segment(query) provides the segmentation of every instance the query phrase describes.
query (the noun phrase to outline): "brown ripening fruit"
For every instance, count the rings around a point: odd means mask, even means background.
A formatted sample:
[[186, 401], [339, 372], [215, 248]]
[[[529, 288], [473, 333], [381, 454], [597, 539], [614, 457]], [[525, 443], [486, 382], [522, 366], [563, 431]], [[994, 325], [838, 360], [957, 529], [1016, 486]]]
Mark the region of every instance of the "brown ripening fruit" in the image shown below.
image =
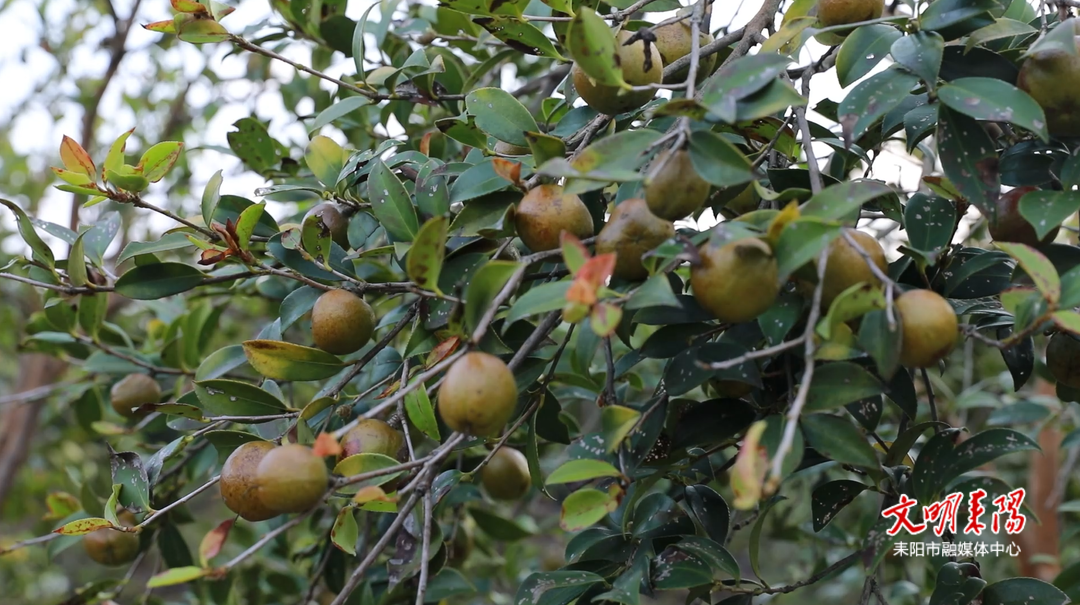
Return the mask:
[[304, 220], [311, 216], [319, 216], [322, 220], [323, 224], [329, 229], [332, 240], [347, 251], [350, 247], [348, 239], [348, 220], [342, 212], [335, 204], [328, 202], [323, 202], [310, 209], [305, 215]]
[[374, 311], [364, 300], [351, 292], [344, 290], [331, 290], [321, 295], [313, 306], [311, 327], [313, 340], [320, 349], [338, 355], [344, 355], [357, 351], [369, 341], [375, 329], [376, 321]]
[[451, 365], [439, 390], [438, 409], [441, 418], [452, 430], [478, 437], [497, 436], [513, 414], [517, 404], [518, 392], [513, 374], [504, 362], [496, 356], [482, 352], [474, 351], [466, 354]]
[[609, 219], [596, 238], [595, 245], [597, 254], [616, 252], [616, 264], [613, 272], [614, 276], [627, 281], [637, 281], [647, 278], [648, 274], [641, 257], [675, 235], [673, 222], [655, 216], [649, 209], [646, 200], [638, 198], [632, 198], [619, 203], [611, 213]]
[[519, 451], [505, 446], [497, 450], [490, 461], [481, 471], [481, 479], [485, 490], [491, 497], [501, 500], [515, 500], [524, 496], [532, 485], [526, 457]]
[[1080, 21], [1072, 18], [1058, 25], [1058, 27], [1072, 28], [1077, 51], [1073, 52], [1060, 48], [1037, 49], [1027, 57], [1019, 72], [1017, 86], [1026, 92], [1044, 109], [1049, 133], [1056, 136], [1080, 136], [1080, 89], [1075, 84], [1080, 81], [1080, 36], [1074, 35], [1080, 32]]
[[591, 237], [594, 232], [593, 220], [587, 208], [577, 195], [564, 193], [562, 186], [546, 184], [535, 187], [527, 192], [517, 206], [515, 216], [515, 224], [518, 235], [528, 248], [534, 252], [539, 252], [557, 249], [561, 246], [560, 236], [563, 231], [570, 233], [581, 239]]
[[[132, 562], [136, 557], [138, 553], [140, 542], [138, 534], [106, 528], [97, 530], [83, 536], [83, 546], [88, 556], [94, 561], [102, 565], [111, 566], [118, 566]], [[121, 511], [118, 515], [118, 520], [122, 526], [133, 527], [137, 524], [134, 515], [127, 511]]]
[[256, 468], [255, 479], [257, 487], [257, 496], [267, 508], [279, 514], [305, 512], [317, 504], [326, 492], [328, 487], [328, 474], [323, 459], [315, 455], [311, 448], [297, 444], [287, 444], [273, 449], [266, 453]]
[[685, 149], [673, 150], [668, 149], [658, 154], [645, 178], [644, 185], [645, 199], [650, 210], [657, 217], [671, 221], [683, 218], [696, 212], [708, 196], [711, 188], [710, 184], [699, 176], [693, 167], [689, 152]]
[[[692, 29], [688, 21], [680, 21], [675, 23], [657, 27], [652, 30], [656, 37], [654, 44], [658, 50], [665, 66], [672, 64], [677, 60], [691, 53], [692, 49]], [[696, 81], [700, 82], [713, 72], [717, 54], [700, 59], [697, 74]], [[680, 83], [685, 81], [690, 70], [688, 66], [663, 79], [665, 83]], [[706, 31], [699, 29], [699, 49], [715, 39]]]
[[1072, 388], [1080, 388], [1080, 341], [1068, 333], [1056, 333], [1049, 339], [1046, 349], [1046, 364], [1049, 371], [1057, 382]]
[[818, 19], [821, 25], [826, 27], [860, 22], [880, 18], [884, 10], [884, 0], [818, 0]]
[[999, 196], [996, 206], [995, 218], [989, 222], [989, 233], [994, 241], [1003, 242], [1022, 243], [1035, 248], [1053, 242], [1060, 230], [1057, 226], [1040, 241], [1033, 226], [1019, 213], [1019, 202], [1024, 195], [1039, 189], [1031, 186], [1021, 186], [1013, 189]]
[[[862, 255], [845, 237], [839, 237], [830, 244], [822, 288], [822, 308], [827, 309], [841, 293], [855, 284], [866, 282], [873, 284], [880, 283]], [[884, 250], [873, 236], [851, 228], [846, 231], [858, 245], [873, 261], [876, 266], [884, 273], [889, 269]]]
[[256, 522], [272, 518], [278, 514], [263, 504], [259, 497], [255, 479], [257, 467], [267, 453], [277, 446], [269, 441], [252, 441], [242, 445], [232, 452], [222, 467], [219, 483], [220, 493], [226, 506], [245, 520]]
[[130, 374], [113, 385], [110, 391], [110, 403], [114, 410], [124, 417], [131, 418], [136, 416], [135, 408], [145, 404], [157, 403], [161, 400], [162, 392], [157, 382], [147, 374]]
[[[606, 115], [617, 115], [637, 109], [649, 102], [655, 95], [656, 90], [632, 91], [624, 91], [618, 87], [594, 83], [584, 71], [575, 63], [571, 71], [574, 86], [581, 98], [593, 109]], [[640, 86], [660, 83], [663, 76], [663, 61], [655, 44], [649, 44], [651, 63], [646, 70], [645, 44], [641, 39], [629, 45], [624, 45], [634, 33], [621, 29], [616, 35], [616, 60], [622, 71], [623, 80], [633, 86]]]
[[344, 458], [363, 453], [373, 453], [385, 455], [397, 459], [401, 459], [405, 442], [403, 433], [395, 429], [385, 422], [378, 419], [361, 419], [358, 424], [345, 433], [340, 440], [342, 451], [339, 457]]
[[717, 246], [707, 242], [699, 251], [702, 263], [691, 268], [691, 285], [695, 299], [718, 319], [728, 323], [741, 323], [753, 319], [772, 306], [779, 292], [778, 265], [770, 247], [758, 238], [745, 238]]
[[932, 366], [949, 354], [955, 345], [958, 328], [958, 321], [954, 310], [947, 300], [931, 290], [920, 289], [906, 292], [895, 300], [895, 308], [900, 317], [902, 326], [902, 342], [900, 360], [902, 365], [915, 368], [924, 368]]

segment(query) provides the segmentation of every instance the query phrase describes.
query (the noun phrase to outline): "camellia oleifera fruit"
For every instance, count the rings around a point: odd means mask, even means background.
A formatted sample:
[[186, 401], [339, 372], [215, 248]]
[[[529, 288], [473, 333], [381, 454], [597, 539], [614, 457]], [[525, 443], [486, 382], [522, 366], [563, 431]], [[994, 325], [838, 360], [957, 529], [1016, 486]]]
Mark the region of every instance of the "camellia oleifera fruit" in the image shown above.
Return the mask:
[[256, 486], [256, 469], [266, 454], [277, 447], [274, 443], [266, 441], [253, 441], [243, 444], [232, 452], [225, 462], [220, 473], [219, 486], [222, 499], [228, 508], [246, 520], [255, 522], [272, 518], [279, 513], [263, 504]]
[[497, 436], [513, 414], [517, 403], [518, 391], [513, 374], [504, 362], [496, 356], [484, 352], [474, 351], [465, 354], [451, 365], [439, 390], [438, 401], [438, 410], [441, 418], [452, 430], [478, 437]]
[[[689, 21], [680, 21], [653, 28], [653, 32], [656, 38], [654, 44], [659, 52], [665, 66], [669, 65], [692, 52], [692, 29]], [[697, 74], [696, 81], [700, 82], [711, 74], [714, 68], [717, 55], [715, 53], [700, 59]], [[689, 65], [664, 78], [664, 83], [680, 83], [685, 81], [689, 73]], [[707, 32], [707, 28], [701, 28], [699, 32], [699, 49], [714, 40], [713, 36]]]
[[560, 236], [563, 230], [581, 239], [591, 237], [594, 232], [593, 220], [585, 204], [575, 194], [566, 194], [560, 185], [544, 184], [529, 190], [518, 204], [515, 213], [515, 224], [518, 235], [528, 248], [534, 252], [553, 250], [561, 247]]
[[348, 354], [357, 351], [369, 341], [375, 329], [376, 321], [373, 309], [360, 297], [346, 290], [330, 290], [319, 297], [313, 306], [311, 327], [313, 340], [320, 349], [338, 355]]
[[[140, 542], [138, 534], [106, 528], [97, 530], [83, 536], [83, 546], [88, 556], [97, 563], [108, 566], [117, 566], [131, 563], [138, 554]], [[133, 527], [137, 524], [133, 514], [127, 511], [121, 511], [117, 516], [122, 526]]]
[[1029, 94], [1044, 110], [1049, 133], [1056, 136], [1080, 136], [1080, 89], [1073, 84], [1080, 81], [1080, 35], [1080, 20], [1070, 19], [1057, 26], [1071, 28], [1076, 49], [1068, 49], [1052, 46], [1031, 49], [1019, 72], [1017, 86]]
[[257, 495], [263, 505], [278, 514], [306, 512], [320, 501], [328, 488], [328, 474], [323, 459], [315, 455], [311, 448], [297, 444], [287, 444], [273, 449], [266, 453], [256, 468], [255, 478], [257, 489]]
[[114, 410], [122, 416], [130, 418], [137, 415], [135, 409], [142, 405], [147, 404], [157, 403], [161, 400], [162, 392], [157, 382], [147, 374], [130, 374], [114, 384], [110, 391], [110, 403]]
[[622, 201], [612, 211], [608, 221], [597, 236], [595, 244], [597, 254], [617, 253], [616, 262], [613, 273], [615, 277], [629, 281], [636, 281], [648, 277], [648, 272], [641, 259], [644, 255], [675, 235], [673, 222], [655, 216], [649, 209], [646, 200], [639, 198], [633, 198]]
[[884, 10], [884, 0], [819, 0], [817, 16], [820, 24], [825, 27], [850, 24], [880, 18]]
[[335, 204], [328, 202], [323, 202], [311, 208], [305, 215], [304, 220], [311, 216], [317, 216], [321, 218], [323, 223], [329, 230], [332, 240], [344, 249], [348, 250], [350, 246], [348, 239], [348, 220], [341, 210]]
[[[609, 115], [617, 115], [639, 108], [649, 102], [655, 95], [655, 90], [632, 91], [595, 82], [575, 63], [571, 71], [571, 75], [574, 86], [581, 98], [594, 110]], [[638, 40], [631, 44], [625, 45], [634, 33], [621, 29], [615, 36], [616, 52], [616, 62], [621, 68], [623, 80], [631, 86], [641, 86], [661, 83], [663, 75], [663, 60], [655, 44], [650, 44], [648, 49], [650, 61], [646, 61], [645, 41]]]
[[709, 194], [711, 185], [699, 176], [693, 167], [689, 152], [685, 149], [673, 150], [668, 149], [658, 154], [645, 177], [644, 186], [645, 199], [650, 210], [657, 217], [668, 220], [677, 220], [692, 214], [698, 210]]
[[342, 450], [340, 457], [344, 458], [363, 453], [374, 453], [400, 459], [405, 445], [404, 435], [383, 420], [373, 419], [362, 419], [342, 436], [340, 443]]
[[895, 309], [900, 316], [902, 327], [902, 342], [900, 360], [902, 365], [915, 368], [923, 368], [932, 366], [949, 354], [955, 345], [958, 328], [958, 321], [953, 307], [940, 295], [930, 290], [920, 289], [906, 292], [895, 300]]
[[691, 268], [691, 284], [694, 297], [702, 307], [709, 311], [719, 320], [730, 323], [739, 323], [751, 320], [772, 306], [779, 292], [778, 264], [768, 244], [758, 238], [744, 238], [718, 246], [710, 242], [701, 247], [699, 251], [701, 263]]
[[1056, 333], [1049, 339], [1046, 349], [1046, 364], [1049, 371], [1056, 381], [1069, 387], [1080, 388], [1080, 341], [1068, 333]]
[[[877, 285], [881, 281], [875, 276], [866, 259], [845, 237], [838, 237], [830, 244], [822, 288], [822, 308], [826, 310], [841, 293], [856, 284], [866, 282]], [[849, 228], [845, 231], [858, 246], [883, 273], [887, 273], [888, 265], [884, 250], [875, 238], [858, 230]]]
[[532, 485], [526, 457], [518, 450], [504, 446], [496, 451], [489, 462], [481, 471], [481, 480], [485, 490], [491, 497], [501, 500], [515, 500], [524, 496]]
[[1045, 237], [1040, 240], [1034, 227], [1019, 213], [1019, 203], [1023, 196], [1039, 189], [1031, 186], [1020, 186], [1000, 195], [995, 206], [995, 215], [988, 223], [988, 230], [993, 240], [999, 242], [1022, 243], [1035, 248], [1053, 242], [1059, 231], [1059, 227], [1054, 227]]

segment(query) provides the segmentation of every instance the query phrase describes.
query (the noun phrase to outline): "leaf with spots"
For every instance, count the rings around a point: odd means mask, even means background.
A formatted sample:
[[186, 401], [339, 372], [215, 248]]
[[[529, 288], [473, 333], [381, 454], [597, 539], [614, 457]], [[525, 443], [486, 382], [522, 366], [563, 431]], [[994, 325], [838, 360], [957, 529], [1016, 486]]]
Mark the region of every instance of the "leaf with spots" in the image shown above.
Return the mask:
[[[605, 581], [603, 577], [594, 573], [586, 571], [551, 571], [531, 574], [523, 581], [517, 590], [514, 600], [514, 605], [537, 605], [550, 602], [569, 603], [582, 594], [591, 586]], [[560, 599], [556, 601], [550, 598], [557, 595]]]
[[940, 34], [933, 32], [920, 32], [910, 33], [896, 40], [891, 48], [891, 54], [897, 63], [905, 67], [920, 77], [930, 90], [936, 88], [938, 76], [942, 64], [944, 48], [944, 41]]
[[819, 532], [830, 523], [841, 510], [849, 504], [869, 486], [857, 481], [849, 480], [838, 480], [823, 484], [814, 489], [812, 496], [812, 518], [815, 532]]
[[954, 203], [946, 199], [933, 195], [929, 195], [920, 192], [912, 196], [904, 208], [904, 217], [908, 232], [909, 246], [914, 249], [929, 254], [935, 253], [946, 246], [951, 242], [956, 222], [956, 208]]
[[154, 145], [143, 154], [136, 168], [151, 182], [159, 182], [171, 169], [179, 158], [184, 146], [183, 142], [168, 141]]
[[730, 511], [728, 505], [722, 496], [710, 487], [706, 485], [693, 485], [685, 488], [685, 499], [696, 522], [704, 530], [706, 535], [718, 543], [724, 544], [729, 531], [730, 521]]
[[861, 431], [846, 418], [824, 414], [813, 414], [802, 417], [800, 424], [810, 445], [821, 454], [837, 462], [870, 469], [877, 469], [879, 465], [876, 454]]
[[122, 506], [151, 511], [149, 482], [147, 473], [139, 455], [134, 452], [116, 452], [108, 445], [110, 457], [111, 476], [114, 487], [123, 486], [118, 501]]
[[930, 605], [943, 605], [947, 604], [966, 605], [972, 602], [976, 598], [986, 585], [986, 581], [981, 577], [978, 568], [972, 563], [959, 563], [951, 561], [944, 563], [938, 572], [935, 588], [929, 601]]
[[578, 67], [591, 79], [602, 85], [625, 87], [626, 85], [622, 77], [622, 71], [617, 59], [616, 40], [608, 24], [592, 9], [586, 6], [582, 6], [569, 25], [566, 42], [569, 52]]
[[1037, 578], [1011, 578], [988, 585], [981, 593], [982, 605], [1064, 605], [1070, 602], [1070, 598], [1054, 586]]
[[903, 35], [896, 27], [886, 24], [874, 24], [860, 27], [846, 37], [836, 57], [837, 76], [841, 86], [846, 88], [866, 75], [886, 57], [893, 43]]
[[358, 527], [355, 516], [355, 509], [351, 506], [345, 506], [339, 511], [334, 524], [331, 530], [331, 538], [334, 545], [340, 550], [355, 557], [356, 553], [355, 547], [358, 537]]
[[406, 242], [412, 241], [419, 229], [418, 219], [410, 196], [399, 179], [382, 160], [375, 159], [368, 180], [368, 193], [374, 215], [389, 234], [397, 241]]
[[581, 489], [571, 494], [563, 501], [560, 518], [560, 527], [565, 531], [579, 531], [593, 525], [618, 508], [623, 494], [622, 488], [613, 483], [606, 491], [590, 488]]
[[1003, 122], [1014, 124], [1032, 132], [1045, 142], [1049, 138], [1045, 114], [1041, 106], [1024, 91], [1004, 81], [992, 78], [973, 77], [956, 79], [940, 88], [938, 95], [941, 102], [953, 110], [980, 121]]
[[840, 361], [821, 365], [816, 369], [811, 383], [806, 406], [806, 411], [825, 411], [881, 394], [885, 392], [885, 385], [862, 366], [851, 362]]
[[815, 217], [826, 220], [846, 221], [854, 223], [858, 217], [859, 211], [863, 205], [877, 198], [891, 194], [893, 190], [881, 181], [867, 180], [858, 180], [845, 182], [830, 186], [814, 196], [799, 208], [800, 215], [806, 217]]
[[77, 536], [84, 535], [102, 529], [114, 527], [112, 522], [103, 518], [92, 517], [72, 521], [53, 531], [54, 533], [71, 536]]
[[997, 246], [1016, 260], [1021, 268], [1025, 271], [1040, 292], [1049, 304], [1054, 305], [1059, 301], [1061, 292], [1061, 282], [1053, 263], [1037, 250], [1025, 244], [998, 242]]
[[1000, 194], [1001, 178], [999, 171], [999, 160], [994, 143], [979, 123], [975, 119], [942, 105], [939, 109], [938, 135], [940, 158], [946, 176], [965, 199], [977, 207], [990, 220], [995, 220], [996, 202]]
[[702, 104], [723, 122], [734, 123], [737, 117], [737, 102], [765, 88], [777, 80], [778, 76], [783, 73], [791, 62], [790, 57], [773, 53], [762, 52], [757, 54], [742, 57], [725, 65], [706, 80], [702, 87]]
[[406, 259], [406, 271], [409, 279], [423, 289], [439, 292], [438, 283], [445, 255], [447, 236], [447, 219], [443, 216], [436, 216], [425, 223], [417, 233], [414, 241]]
[[1040, 240], [1059, 227], [1063, 222], [1080, 209], [1080, 191], [1053, 191], [1035, 190], [1025, 194], [1020, 199], [1018, 208], [1022, 217], [1033, 226]]
[[476, 18], [473, 22], [479, 25], [513, 49], [529, 55], [544, 56], [561, 61], [566, 60], [557, 50], [548, 37], [541, 31], [523, 19], [504, 16]]
[[238, 120], [232, 125], [238, 130], [227, 133], [227, 140], [230, 148], [248, 167], [257, 172], [261, 173], [273, 168], [279, 161], [279, 152], [276, 143], [270, 136], [265, 125], [256, 119], [251, 117]]
[[865, 133], [879, 120], [903, 101], [912, 88], [918, 84], [919, 77], [895, 66], [893, 66], [863, 81], [845, 96], [838, 109], [838, 118], [843, 130], [845, 144], [848, 148]]

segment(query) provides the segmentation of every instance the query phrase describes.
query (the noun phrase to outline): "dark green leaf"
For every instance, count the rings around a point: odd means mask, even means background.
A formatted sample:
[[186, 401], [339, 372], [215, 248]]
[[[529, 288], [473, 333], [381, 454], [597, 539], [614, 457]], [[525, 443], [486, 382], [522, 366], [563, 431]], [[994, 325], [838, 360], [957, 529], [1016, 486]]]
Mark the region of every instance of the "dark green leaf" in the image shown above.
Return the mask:
[[123, 274], [117, 281], [115, 287], [116, 293], [131, 299], [144, 300], [155, 300], [187, 291], [199, 285], [204, 278], [204, 274], [194, 267], [181, 263], [168, 262], [137, 266]]
[[953, 110], [982, 121], [1007, 122], [1020, 126], [1036, 134], [1044, 141], [1048, 140], [1045, 115], [1042, 108], [1025, 92], [1003, 81], [991, 78], [973, 78], [958, 79], [942, 86], [938, 92], [940, 101]]
[[894, 26], [886, 24], [874, 24], [860, 27], [846, 37], [836, 57], [837, 75], [840, 85], [846, 88], [866, 75], [887, 55], [893, 44], [902, 34]]
[[405, 242], [412, 241], [419, 229], [418, 219], [410, 198], [398, 177], [380, 159], [375, 159], [368, 179], [368, 190], [373, 212], [386, 231], [397, 240]]
[[814, 414], [801, 417], [801, 425], [809, 445], [823, 455], [837, 462], [860, 467], [876, 469], [878, 465], [877, 456], [861, 431], [845, 418], [823, 414]]

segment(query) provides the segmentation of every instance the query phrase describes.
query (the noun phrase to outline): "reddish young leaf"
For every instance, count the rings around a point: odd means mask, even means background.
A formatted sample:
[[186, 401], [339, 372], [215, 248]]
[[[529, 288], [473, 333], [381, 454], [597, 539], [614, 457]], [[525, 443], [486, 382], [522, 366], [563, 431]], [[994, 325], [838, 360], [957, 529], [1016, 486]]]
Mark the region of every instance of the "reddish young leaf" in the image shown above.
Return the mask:
[[337, 439], [330, 433], [323, 432], [317, 436], [313, 446], [313, 453], [317, 456], [323, 457], [330, 456], [337, 456], [341, 454], [342, 449]]
[[459, 346], [462, 339], [458, 336], [451, 336], [434, 347], [427, 357], [425, 363], [425, 368], [430, 368], [444, 359], [455, 351]]
[[92, 160], [88, 154], [76, 141], [65, 135], [60, 146], [60, 154], [62, 162], [67, 170], [78, 173], [83, 174], [92, 179], [96, 179], [96, 168]]
[[219, 554], [227, 539], [230, 531], [236, 519], [228, 519], [206, 534], [200, 543], [199, 552], [200, 562], [203, 567], [207, 567], [209, 561]]
[[521, 170], [521, 164], [517, 162], [512, 161], [502, 158], [493, 158], [493, 165], [494, 171], [501, 177], [519, 187], [522, 185], [520, 178]]
[[578, 303], [591, 306], [597, 302], [599, 289], [608, 282], [614, 269], [616, 253], [607, 253], [587, 260], [577, 272], [574, 280], [566, 294], [566, 301], [573, 303]]
[[380, 394], [376, 395], [376, 399], [381, 399], [390, 395], [396, 392], [400, 385], [400, 381], [394, 381], [388, 385]]
[[425, 134], [422, 138], [420, 143], [419, 148], [420, 153], [426, 156], [430, 156], [430, 141], [432, 137], [435, 133], [435, 131], [432, 131]]

